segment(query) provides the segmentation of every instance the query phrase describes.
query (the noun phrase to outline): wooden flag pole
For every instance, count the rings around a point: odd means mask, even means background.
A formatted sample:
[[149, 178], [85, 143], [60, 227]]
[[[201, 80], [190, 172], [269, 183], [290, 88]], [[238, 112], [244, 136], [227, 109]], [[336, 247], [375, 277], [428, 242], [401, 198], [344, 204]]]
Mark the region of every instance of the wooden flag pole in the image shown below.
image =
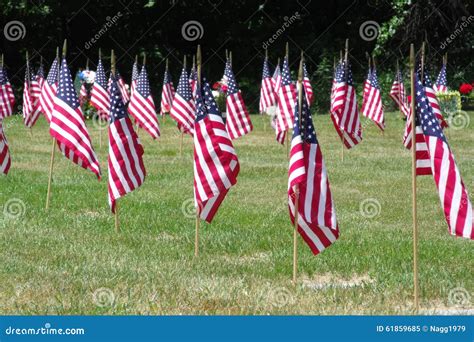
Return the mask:
[[[199, 239], [200, 217], [200, 209], [198, 205], [196, 208], [196, 213], [195, 234], [195, 246], [194, 255], [196, 258], [199, 254]], [[201, 69], [202, 67], [201, 62], [202, 64], [201, 55], [201, 50], [200, 45], [198, 45], [197, 50], [196, 58], [197, 66], [197, 80], [198, 84], [196, 85], [200, 91], [201, 85]]]
[[225, 55], [226, 63], [228, 61], [229, 57], [228, 51], [229, 50], [225, 49]]
[[[29, 59], [29, 55], [27, 50], [26, 52], [26, 66], [27, 72], [28, 81], [27, 79], [28, 84], [28, 88], [30, 88], [30, 78], [31, 80], [30, 74]], [[30, 126], [29, 128], [27, 127], [30, 137], [31, 138], [33, 138], [32, 132], [32, 128]]]
[[417, 201], [416, 197], [417, 193], [416, 168], [416, 151], [415, 134], [416, 130], [415, 113], [415, 81], [414, 77], [415, 69], [415, 60], [414, 45], [410, 44], [410, 64], [411, 86], [411, 106], [412, 146], [412, 207], [413, 229], [413, 265], [414, 287], [414, 307], [417, 313], [419, 309], [419, 299], [418, 276], [418, 251], [417, 246], [418, 242], [417, 221]]
[[[399, 102], [400, 104], [402, 103], [401, 90], [401, 79], [398, 79], [399, 87], [398, 96]], [[397, 79], [400, 74], [399, 64], [399, 60], [397, 59], [396, 65], [397, 71], [397, 77], [396, 75]], [[399, 112], [402, 119], [404, 119], [404, 115], [401, 109], [401, 105], [400, 105], [399, 106]]]
[[[294, 189], [295, 201], [294, 209], [295, 207], [294, 218], [293, 243], [293, 284], [297, 285], [296, 284], [297, 280], [297, 266], [298, 256], [297, 252], [298, 240], [297, 241], [298, 235], [299, 203], [299, 185], [297, 184]], [[301, 128], [302, 99], [303, 91], [303, 68], [304, 58], [303, 51], [301, 51], [301, 56], [298, 75], [298, 113], [299, 117], [298, 124]]]
[[[118, 202], [117, 200], [115, 204], [114, 219], [114, 224], [116, 233], [118, 233], [120, 232], [118, 208]], [[114, 50], [112, 48], [111, 53], [111, 73], [113, 78], [115, 78], [116, 67]]]
[[[49, 173], [47, 190], [47, 194], [45, 208], [47, 211], [49, 208], [51, 195], [52, 183], [52, 179], [54, 164], [56, 139], [53, 136], [51, 150], [50, 162]], [[65, 39], [63, 44], [63, 48], [62, 53], [63, 57], [66, 57], [67, 47], [67, 40]], [[56, 53], [56, 58], [59, 58], [59, 48], [57, 48]]]
[[229, 63], [232, 67], [232, 51], [229, 51]]
[[[180, 140], [180, 157], [182, 157], [183, 153], [183, 147], [184, 133], [183, 128], [179, 131], [181, 131]], [[183, 60], [183, 68], [186, 69], [186, 55], [184, 55]]]
[[2, 52], [1, 57], [0, 67], [2, 67], [3, 69], [4, 63], [4, 55]]

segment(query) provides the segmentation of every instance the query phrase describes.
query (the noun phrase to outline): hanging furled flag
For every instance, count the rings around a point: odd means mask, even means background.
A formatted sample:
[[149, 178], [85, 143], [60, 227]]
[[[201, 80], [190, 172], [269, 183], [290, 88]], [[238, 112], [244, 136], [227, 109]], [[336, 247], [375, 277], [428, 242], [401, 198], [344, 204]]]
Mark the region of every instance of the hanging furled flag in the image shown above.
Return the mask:
[[143, 65], [139, 77], [138, 76], [136, 87], [133, 93], [128, 107], [128, 111], [134, 118], [140, 127], [148, 132], [154, 140], [160, 136], [160, 130], [154, 102], [150, 89], [149, 82], [145, 65]]
[[139, 75], [139, 71], [138, 62], [136, 59], [135, 61], [132, 68], [132, 75], [130, 91], [130, 100], [136, 87], [137, 82]]
[[187, 133], [193, 136], [194, 132], [195, 109], [196, 111], [194, 100], [192, 94], [191, 86], [189, 80], [185, 67], [183, 67], [179, 81], [176, 93], [171, 108], [170, 115], [177, 123], [179, 128], [182, 132]]
[[213, 96], [209, 85], [204, 79], [201, 85], [197, 85], [195, 130], [194, 139], [194, 187], [195, 205], [198, 211], [200, 218], [210, 223], [214, 217], [220, 205], [224, 199], [231, 186], [236, 184], [239, 171], [239, 162], [231, 140], [227, 134], [223, 120]]
[[362, 107], [364, 107], [364, 105], [367, 100], [368, 95], [370, 90], [370, 84], [372, 72], [372, 69], [370, 65], [369, 64], [369, 68], [367, 76], [364, 82], [363, 88], [362, 103]]
[[272, 84], [275, 96], [276, 106], [276, 115], [272, 122], [272, 126], [273, 125], [275, 129], [276, 137], [277, 142], [278, 142], [283, 145], [285, 141], [286, 135], [286, 131], [280, 131], [280, 133], [277, 129], [277, 122], [279, 114], [279, 108], [277, 98], [278, 100], [278, 94], [280, 90], [281, 86], [281, 79], [282, 81], [281, 75], [279, 62], [278, 62], [273, 74], [272, 79]]
[[[295, 107], [293, 133], [291, 144], [289, 169], [288, 174], [288, 204], [291, 221], [295, 226], [295, 215], [296, 197], [298, 197], [298, 231], [310, 248], [314, 255], [318, 254], [338, 239], [339, 235], [339, 229], [332, 197], [326, 168], [315, 130], [305, 91], [303, 85], [302, 108], [300, 116], [297, 104]], [[297, 187], [299, 195], [295, 193]]]
[[116, 74], [111, 86], [109, 117], [109, 135], [108, 176], [108, 201], [112, 212], [115, 213], [116, 203], [117, 199], [136, 189], [142, 185], [146, 176], [146, 172], [143, 161], [144, 150], [136, 133], [133, 128], [132, 123], [126, 112], [125, 107], [118, 84], [118, 76]]
[[278, 92], [277, 99], [278, 106], [277, 115], [276, 125], [277, 139], [278, 141], [278, 135], [281, 135], [282, 132], [287, 131], [291, 128], [293, 124], [294, 110], [296, 102], [296, 89], [294, 84], [291, 80], [289, 65], [288, 56], [285, 56], [283, 63], [281, 78], [281, 84], [279, 88], [277, 88]]
[[173, 86], [170, 73], [169, 72], [168, 68], [166, 68], [164, 76], [161, 98], [160, 114], [163, 116], [167, 113], [170, 112], [175, 93]]
[[11, 160], [9, 151], [8, 142], [4, 133], [3, 126], [3, 120], [0, 120], [0, 173], [7, 175], [9, 171], [11, 164]]
[[227, 112], [226, 119], [226, 128], [229, 135], [232, 140], [239, 138], [251, 132], [253, 128], [251, 120], [240, 91], [233, 72], [231, 63], [230, 62], [226, 70], [227, 87], [226, 96], [226, 108]]
[[435, 84], [434, 85], [433, 89], [434, 87], [435, 92], [444, 93], [448, 92], [447, 79], [446, 63], [443, 63], [442, 67], [439, 74]]
[[87, 103], [88, 99], [88, 91], [86, 86], [86, 82], [84, 80], [81, 82], [81, 86], [79, 94], [79, 100], [81, 104], [82, 105], [86, 103]]
[[37, 75], [32, 74], [30, 79], [29, 86], [31, 106], [31, 111], [29, 115], [25, 116], [24, 121], [26, 127], [30, 128], [34, 126], [40, 116], [41, 112], [42, 112], [40, 99], [41, 91]]
[[396, 74], [389, 94], [392, 99], [396, 104], [403, 115], [406, 117], [408, 116], [409, 108], [409, 104], [407, 103], [407, 99], [404, 85], [401, 71], [399, 69]]
[[57, 56], [53, 61], [49, 71], [46, 79], [41, 90], [40, 100], [42, 111], [49, 124], [51, 122], [51, 118], [54, 105], [54, 100], [56, 96], [59, 74], [59, 61]]
[[278, 63], [275, 68], [272, 78], [272, 84], [275, 94], [275, 102], [278, 95], [278, 92], [281, 86], [281, 74], [279, 62]]
[[[431, 169], [431, 165], [428, 152], [428, 147], [424, 139], [422, 128], [420, 126], [419, 122], [418, 117], [415, 117], [415, 124], [416, 154], [416, 175], [428, 175], [432, 174]], [[412, 147], [412, 138], [411, 109], [410, 107], [405, 125], [405, 129], [404, 133], [403, 142], [405, 147], [410, 150]]]
[[311, 105], [313, 102], [313, 91], [307, 70], [306, 65], [307, 64], [303, 63], [303, 87], [305, 88], [306, 96], [308, 103], [311, 107]]
[[472, 206], [470, 200], [454, 158], [442, 129], [441, 125], [429, 100], [429, 96], [417, 73], [415, 73], [416, 115], [418, 119], [424, 140], [428, 148], [427, 152], [429, 159], [433, 176], [450, 233], [454, 235], [470, 239], [474, 239], [474, 226], [472, 210]]
[[57, 93], [54, 104], [50, 126], [50, 134], [56, 141], [61, 152], [74, 163], [93, 172], [100, 180], [100, 169], [98, 160], [92, 146], [89, 134], [86, 127], [83, 114], [80, 106], [77, 94], [74, 87], [70, 71], [67, 65], [66, 59], [63, 57], [60, 67], [59, 80]]
[[98, 115], [100, 119], [105, 120], [108, 118], [108, 113], [110, 105], [110, 94], [109, 96], [107, 81], [104, 68], [100, 56], [99, 58], [94, 83], [91, 92], [91, 98], [90, 102], [93, 107], [97, 110]]
[[130, 98], [127, 87], [123, 78], [118, 71], [117, 69], [115, 73], [115, 74], [120, 92], [121, 92], [122, 98], [125, 104], [126, 104], [129, 102]]
[[0, 66], [0, 120], [13, 114], [14, 107], [15, 103], [15, 99], [12, 87], [9, 81], [6, 69], [4, 66]]
[[356, 90], [353, 84], [351, 66], [346, 62], [344, 61], [337, 66], [335, 73], [334, 88], [333, 95], [331, 99], [331, 116], [335, 129], [342, 140], [345, 146], [349, 149], [355, 146], [362, 141], [362, 130], [359, 117], [356, 94]]
[[267, 113], [267, 109], [276, 105], [276, 99], [273, 87], [272, 76], [271, 78], [270, 70], [268, 62], [268, 57], [265, 57], [263, 65], [262, 77], [260, 95], [259, 110], [260, 114]]
[[31, 114], [33, 113], [34, 107], [34, 100], [35, 100], [32, 94], [31, 85], [31, 77], [29, 69], [29, 64], [28, 59], [26, 65], [25, 70], [25, 74], [23, 92], [23, 98], [22, 111], [23, 119], [26, 126], [28, 124], [27, 123], [30, 119]]
[[[423, 73], [423, 77], [424, 89], [427, 97], [430, 103], [431, 108], [432, 108], [435, 115], [439, 121], [442, 129], [448, 127], [448, 123], [445, 121], [434, 89], [428, 71], [424, 67]], [[421, 62], [418, 67], [418, 70], [421, 70]]]
[[367, 90], [365, 98], [363, 102], [361, 110], [363, 115], [374, 122], [377, 127], [384, 131], [385, 125], [384, 112], [382, 102], [382, 98], [376, 70], [375, 65], [370, 73], [369, 71], [369, 79], [366, 81], [367, 85]]
[[44, 71], [44, 67], [42, 61], [37, 71], [36, 76], [37, 81], [39, 85], [40, 90], [40, 92], [44, 84], [45, 78]]
[[195, 100], [197, 84], [197, 72], [194, 64], [194, 62], [189, 75], [189, 81], [191, 88], [192, 95], [194, 100]]

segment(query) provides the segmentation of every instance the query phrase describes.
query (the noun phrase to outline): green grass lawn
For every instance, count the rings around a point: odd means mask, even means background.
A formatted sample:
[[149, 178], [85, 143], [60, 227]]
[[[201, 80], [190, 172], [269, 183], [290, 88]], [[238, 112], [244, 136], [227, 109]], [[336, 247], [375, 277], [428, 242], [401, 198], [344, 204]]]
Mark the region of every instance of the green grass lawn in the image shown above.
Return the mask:
[[[104, 177], [100, 183], [91, 172], [80, 168], [56, 152], [50, 211], [44, 209], [48, 177], [51, 142], [46, 123], [42, 117], [29, 135], [19, 117], [7, 118], [4, 125], [12, 157], [12, 166], [8, 177], [0, 177], [0, 283], [0, 314], [378, 314], [411, 313], [413, 298], [411, 192], [411, 154], [401, 144], [404, 123], [396, 113], [387, 113], [387, 129], [383, 137], [374, 125], [363, 120], [365, 140], [341, 159], [341, 144], [328, 115], [313, 116], [328, 170], [341, 233], [340, 239], [320, 255], [314, 257], [303, 241], [299, 240], [299, 282], [292, 285], [292, 231], [287, 208], [287, 148], [277, 144], [267, 121], [265, 130], [261, 116], [252, 116], [255, 129], [250, 135], [234, 141], [241, 167], [237, 185], [232, 188], [211, 225], [201, 223], [201, 254], [197, 259], [193, 256], [195, 220], [183, 213], [193, 196], [193, 150], [191, 137], [185, 136], [183, 157], [179, 156], [179, 134], [170, 118], [162, 122], [162, 138], [155, 142], [143, 131], [138, 132], [145, 147], [145, 164], [148, 175], [143, 186], [119, 201], [121, 233], [114, 232], [114, 219], [107, 204], [107, 142], [104, 134], [102, 147], [98, 146], [99, 129], [88, 122], [94, 145], [98, 153]], [[418, 178], [419, 268], [421, 306], [425, 310], [462, 308], [471, 310], [474, 300], [474, 257], [472, 241], [449, 236], [432, 176]], [[449, 140], [468, 191], [474, 193], [474, 124], [464, 129], [449, 129]], [[24, 204], [24, 213], [15, 218], [5, 217], [6, 202], [19, 201]], [[372, 218], [362, 214], [360, 206], [367, 199], [380, 204], [380, 212]], [[470, 111], [470, 121], [474, 123], [474, 113]]]

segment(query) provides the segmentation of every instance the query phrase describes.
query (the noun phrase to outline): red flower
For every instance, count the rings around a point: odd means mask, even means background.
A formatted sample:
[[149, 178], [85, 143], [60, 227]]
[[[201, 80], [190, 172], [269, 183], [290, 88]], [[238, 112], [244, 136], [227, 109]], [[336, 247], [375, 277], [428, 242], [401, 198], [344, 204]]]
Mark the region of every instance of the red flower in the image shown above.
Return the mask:
[[215, 82], [212, 87], [213, 90], [218, 90], [220, 86], [220, 83], [219, 82]]
[[470, 94], [472, 92], [473, 88], [473, 86], [467, 83], [463, 83], [462, 85], [461, 83], [459, 90], [461, 94], [466, 95]]

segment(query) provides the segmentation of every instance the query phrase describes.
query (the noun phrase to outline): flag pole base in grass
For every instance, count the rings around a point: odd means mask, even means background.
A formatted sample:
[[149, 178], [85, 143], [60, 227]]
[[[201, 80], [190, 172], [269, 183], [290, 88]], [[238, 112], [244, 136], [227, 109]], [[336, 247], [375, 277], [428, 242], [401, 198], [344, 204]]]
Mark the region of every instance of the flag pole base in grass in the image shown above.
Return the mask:
[[200, 217], [199, 210], [197, 210], [196, 212], [196, 216], [195, 235], [195, 242], [194, 251], [194, 255], [196, 258], [199, 254], [199, 233], [200, 221]]
[[116, 233], [120, 233], [119, 219], [118, 214], [118, 203], [116, 203], [115, 206], [114, 221], [115, 229]]
[[55, 149], [56, 141], [54, 137], [52, 140], [52, 144], [50, 162], [50, 166], [48, 182], [47, 193], [45, 209], [48, 210], [49, 208], [51, 193], [52, 177], [54, 162], [55, 153]]
[[297, 246], [298, 224], [298, 220], [299, 216], [298, 212], [299, 208], [298, 209], [299, 199], [299, 186], [297, 185], [295, 189], [295, 216], [294, 214], [295, 219], [294, 223], [293, 240], [293, 276], [292, 280], [294, 285], [296, 285], [297, 281], [297, 256], [298, 258], [297, 250]]

